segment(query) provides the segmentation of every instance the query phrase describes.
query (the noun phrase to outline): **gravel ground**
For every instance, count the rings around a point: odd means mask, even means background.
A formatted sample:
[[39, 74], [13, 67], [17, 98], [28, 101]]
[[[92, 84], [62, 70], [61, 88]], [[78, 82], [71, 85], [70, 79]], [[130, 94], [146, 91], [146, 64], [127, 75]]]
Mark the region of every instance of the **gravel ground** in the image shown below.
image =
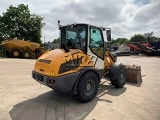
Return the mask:
[[127, 56], [123, 57], [118, 57], [118, 61], [128, 65], [128, 64], [133, 65], [133, 64], [142, 66], [142, 76], [143, 81], [142, 84], [138, 84], [128, 83], [121, 89], [117, 89], [111, 86], [109, 80], [103, 79], [99, 87], [98, 93], [95, 99], [88, 103], [80, 103], [75, 100], [72, 95], [58, 93], [45, 86], [39, 84], [39, 83], [32, 79], [31, 72], [34, 66], [35, 60], [18, 59], [0, 58], [0, 120], [84, 120], [82, 119], [89, 120], [160, 120], [160, 63], [160, 58], [156, 57], [136, 56]]

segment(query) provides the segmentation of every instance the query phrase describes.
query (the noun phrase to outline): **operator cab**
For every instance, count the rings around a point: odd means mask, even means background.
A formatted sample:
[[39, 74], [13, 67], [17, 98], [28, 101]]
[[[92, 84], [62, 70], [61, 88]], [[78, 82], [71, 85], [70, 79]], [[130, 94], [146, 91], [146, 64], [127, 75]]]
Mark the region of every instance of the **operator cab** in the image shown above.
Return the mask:
[[91, 58], [94, 63], [94, 66], [102, 69], [104, 65], [105, 47], [105, 43], [103, 35], [103, 31], [106, 31], [106, 33], [108, 41], [112, 40], [111, 39], [111, 30], [110, 28], [106, 28], [96, 27], [91, 25], [85, 24], [73, 24], [71, 25], [63, 26], [59, 25], [60, 33], [61, 48], [68, 52], [72, 49], [77, 49], [81, 50], [84, 54], [88, 54]]
[[[79, 49], [86, 53], [88, 52], [88, 47], [92, 50], [94, 48], [100, 48], [98, 49], [104, 48], [104, 44], [105, 46], [102, 30], [103, 32], [104, 28], [95, 27], [87, 24], [71, 24], [73, 25], [61, 26], [60, 27], [60, 31], [61, 31], [60, 35], [61, 39], [61, 48], [66, 49], [69, 51], [69, 49]], [[108, 40], [109, 42], [110, 40], [110, 28], [107, 32]], [[101, 54], [100, 56], [103, 58]]]

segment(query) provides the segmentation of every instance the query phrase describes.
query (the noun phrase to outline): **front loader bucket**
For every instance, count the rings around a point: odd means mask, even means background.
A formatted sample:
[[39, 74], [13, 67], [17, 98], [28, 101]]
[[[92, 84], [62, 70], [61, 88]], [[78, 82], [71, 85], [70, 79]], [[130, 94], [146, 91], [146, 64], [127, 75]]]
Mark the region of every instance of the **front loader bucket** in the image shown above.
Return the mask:
[[137, 84], [142, 83], [141, 70], [141, 66], [138, 66], [132, 65], [133, 66], [129, 65], [125, 65], [127, 72], [127, 82], [136, 83]]

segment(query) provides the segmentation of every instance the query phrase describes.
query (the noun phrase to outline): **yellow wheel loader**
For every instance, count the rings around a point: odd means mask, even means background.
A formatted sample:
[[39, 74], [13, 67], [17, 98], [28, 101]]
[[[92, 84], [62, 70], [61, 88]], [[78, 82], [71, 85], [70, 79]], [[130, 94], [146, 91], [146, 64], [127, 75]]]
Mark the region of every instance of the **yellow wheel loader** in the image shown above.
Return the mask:
[[44, 54], [38, 58], [35, 64], [34, 70], [32, 72], [32, 76], [36, 81], [49, 87], [59, 92], [66, 93], [70, 93], [75, 95], [77, 99], [81, 102], [88, 102], [92, 100], [96, 96], [98, 89], [100, 81], [103, 75], [108, 74], [110, 75], [110, 80], [112, 85], [118, 88], [122, 88], [126, 83], [127, 77], [126, 69], [122, 63], [116, 61], [114, 57], [110, 52], [105, 50], [105, 43], [104, 39], [103, 32], [107, 32], [106, 33], [107, 38], [109, 42], [111, 39], [111, 28], [98, 27], [87, 24], [74, 24], [63, 26], [58, 22], [60, 33], [60, 49], [55, 49]]
[[43, 54], [43, 53], [47, 52], [47, 50], [44, 46], [43, 48], [42, 45], [38, 43], [26, 41], [17, 39], [10, 39], [2, 41], [2, 42], [0, 45], [1, 46], [3, 47], [4, 56], [5, 54], [8, 58], [12, 57], [10, 58], [23, 58], [27, 59], [32, 58], [37, 58]]

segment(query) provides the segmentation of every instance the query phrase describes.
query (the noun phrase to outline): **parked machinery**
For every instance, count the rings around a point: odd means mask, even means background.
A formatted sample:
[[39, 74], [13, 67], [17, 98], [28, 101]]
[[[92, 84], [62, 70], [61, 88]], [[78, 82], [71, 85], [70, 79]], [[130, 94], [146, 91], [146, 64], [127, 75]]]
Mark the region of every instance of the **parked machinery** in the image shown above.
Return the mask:
[[151, 42], [133, 42], [128, 44], [128, 45], [131, 49], [131, 54], [144, 54], [150, 56], [160, 56], [160, 41], [155, 41]]
[[126, 67], [119, 62], [117, 62], [110, 52], [111, 51], [106, 51], [105, 46], [104, 38], [102, 32], [102, 31], [106, 31], [108, 41], [112, 40], [111, 39], [111, 28], [102, 28], [87, 24], [72, 24], [65, 26], [59, 25], [60, 33], [60, 48], [47, 52], [37, 59], [34, 69], [32, 72], [32, 77], [37, 81], [59, 92], [66, 93], [70, 93], [74, 94], [77, 99], [82, 102], [88, 102], [92, 100], [96, 96], [98, 89], [99, 83], [103, 75], [110, 74], [110, 80], [112, 85], [118, 88], [122, 88], [125, 84], [127, 80], [127, 76]]
[[33, 42], [26, 41], [17, 39], [10, 39], [2, 41], [2, 43], [0, 44], [3, 48], [4, 53], [7, 57], [16, 58], [26, 58], [24, 59], [33, 58], [37, 58], [47, 51], [46, 47], [44, 45], [42, 46], [41, 44]]

